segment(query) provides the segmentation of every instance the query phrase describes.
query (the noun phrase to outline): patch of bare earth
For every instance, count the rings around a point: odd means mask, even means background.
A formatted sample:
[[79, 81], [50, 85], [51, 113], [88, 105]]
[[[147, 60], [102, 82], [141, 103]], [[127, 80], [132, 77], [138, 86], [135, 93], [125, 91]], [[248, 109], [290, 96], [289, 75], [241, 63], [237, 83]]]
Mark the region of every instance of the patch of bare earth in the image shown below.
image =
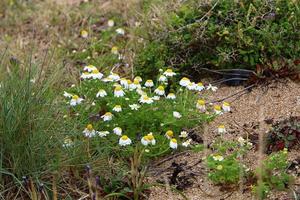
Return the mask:
[[[232, 112], [224, 114], [218, 117], [204, 128], [204, 132], [198, 134], [202, 136], [204, 140], [204, 144], [210, 144], [219, 136], [216, 130], [219, 124], [224, 124], [228, 132], [223, 137], [224, 140], [235, 140], [240, 136], [245, 136], [245, 134], [254, 134], [260, 131], [266, 132], [270, 126], [264, 121], [272, 119], [275, 121], [289, 118], [291, 116], [300, 116], [300, 85], [294, 82], [287, 80], [282, 80], [262, 86], [256, 88], [239, 97], [235, 96], [226, 100], [231, 103]], [[181, 170], [178, 176], [186, 177], [187, 178], [177, 179], [178, 183], [184, 181], [190, 186], [186, 188], [181, 192], [189, 199], [194, 200], [219, 200], [224, 199], [237, 200], [256, 199], [252, 193], [250, 185], [242, 183], [237, 188], [228, 188], [224, 190], [218, 186], [213, 185], [211, 181], [207, 178], [208, 171], [202, 158], [209, 154], [211, 150], [207, 149], [197, 153], [189, 151], [176, 154], [155, 162], [150, 170], [149, 182], [153, 183], [162, 182], [163, 187], [158, 186], [151, 189], [150, 200], [171, 200], [184, 199], [179, 193], [173, 190], [165, 183], [169, 181], [180, 163]], [[211, 101], [224, 98], [244, 89], [242, 86], [234, 87], [223, 86], [214, 94], [208, 95]], [[256, 169], [260, 157], [257, 149], [254, 148], [240, 161], [251, 169]], [[267, 199], [285, 200], [294, 199], [292, 192], [291, 190], [282, 192], [272, 192]], [[300, 156], [299, 149], [293, 149], [289, 154], [289, 160], [292, 160]], [[298, 176], [293, 187], [294, 191], [300, 191], [300, 181]]]

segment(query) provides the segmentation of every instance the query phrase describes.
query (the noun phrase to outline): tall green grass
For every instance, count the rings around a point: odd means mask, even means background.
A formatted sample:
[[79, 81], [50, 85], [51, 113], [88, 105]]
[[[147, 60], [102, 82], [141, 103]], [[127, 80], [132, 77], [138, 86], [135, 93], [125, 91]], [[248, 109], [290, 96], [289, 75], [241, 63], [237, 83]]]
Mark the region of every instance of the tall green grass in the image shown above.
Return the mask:
[[[3, 190], [7, 184], [21, 180], [21, 176], [28, 176], [34, 178], [38, 178], [47, 172], [54, 171], [58, 167], [61, 153], [64, 134], [63, 124], [60, 122], [59, 105], [56, 100], [57, 83], [61, 76], [62, 68], [56, 65], [52, 65], [45, 59], [41, 62], [37, 61], [33, 62], [30, 57], [27, 61], [19, 61], [5, 54], [0, 62], [1, 71], [0, 104], [0, 183]], [[51, 74], [46, 73], [51, 69]]]

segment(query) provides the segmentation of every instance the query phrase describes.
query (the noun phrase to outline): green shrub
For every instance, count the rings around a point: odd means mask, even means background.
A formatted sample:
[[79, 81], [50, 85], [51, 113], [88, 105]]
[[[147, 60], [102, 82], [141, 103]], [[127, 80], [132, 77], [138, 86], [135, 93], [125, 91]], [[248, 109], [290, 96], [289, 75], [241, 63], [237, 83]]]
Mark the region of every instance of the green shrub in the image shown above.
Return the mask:
[[273, 62], [275, 60], [292, 60], [299, 59], [300, 55], [299, 41], [300, 35], [300, 24], [299, 20], [300, 15], [299, 2], [287, 0], [269, 1], [265, 0], [261, 1], [252, 0], [232, 1], [223, 0], [219, 1], [213, 1], [209, 3], [201, 3], [196, 0], [192, 0], [182, 4], [180, 8], [176, 8], [160, 20], [162, 25], [155, 29], [156, 26], [147, 29], [149, 33], [148, 42], [149, 47], [147, 46], [140, 51], [137, 56], [136, 66], [142, 74], [147, 74], [156, 70], [156, 74], [160, 66], [155, 66], [154, 63], [149, 65], [148, 58], [156, 57], [161, 54], [161, 49], [158, 48], [150, 51], [152, 43], [158, 43], [166, 48], [168, 51], [167, 57], [159, 57], [161, 63], [165, 63], [166, 66], [173, 66], [177, 68], [182, 72], [194, 74], [194, 70], [200, 67], [215, 68], [244, 68], [254, 70], [257, 64], [265, 64]]

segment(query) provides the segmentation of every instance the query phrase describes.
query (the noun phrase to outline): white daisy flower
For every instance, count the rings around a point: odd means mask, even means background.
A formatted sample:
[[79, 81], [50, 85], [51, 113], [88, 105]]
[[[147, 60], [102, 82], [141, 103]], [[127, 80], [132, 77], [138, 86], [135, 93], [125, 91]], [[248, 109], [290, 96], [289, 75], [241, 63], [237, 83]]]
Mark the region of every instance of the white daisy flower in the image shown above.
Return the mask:
[[97, 131], [97, 134], [101, 137], [106, 137], [109, 133], [109, 131]]
[[136, 91], [139, 95], [144, 96], [142, 95], [146, 95], [148, 94], [141, 89], [139, 87], [137, 90], [136, 88]]
[[218, 128], [218, 132], [219, 134], [223, 134], [226, 133], [226, 130], [224, 125], [222, 124], [223, 125], [219, 125]]
[[212, 90], [214, 92], [219, 88], [215, 86], [213, 86], [210, 84], [209, 84], [206, 89], [208, 90]]
[[128, 82], [126, 78], [122, 78], [120, 79], [120, 83], [124, 88], [128, 88]]
[[200, 112], [205, 113], [203, 112], [207, 112], [206, 111], [205, 101], [201, 99], [200, 99], [197, 101], [196, 108], [200, 110]]
[[168, 77], [172, 77], [176, 75], [176, 73], [171, 70], [173, 69], [167, 69], [163, 74]]
[[90, 79], [92, 76], [92, 74], [87, 72], [83, 72], [80, 77], [80, 78], [85, 80], [86, 79]]
[[174, 136], [174, 132], [172, 130], [168, 130], [165, 134], [165, 138], [166, 136], [168, 139], [172, 139]]
[[103, 97], [107, 96], [107, 94], [105, 90], [104, 89], [100, 89], [96, 95], [97, 99], [99, 97]]
[[101, 79], [103, 76], [102, 72], [101, 74], [96, 68], [95, 70], [93, 70], [90, 76], [92, 77], [90, 78], [97, 79]]
[[193, 139], [189, 139], [184, 142], [182, 144], [183, 147], [188, 147], [190, 144], [192, 140]]
[[138, 80], [136, 78], [133, 82], [133, 83], [130, 84], [129, 89], [134, 90], [134, 89], [138, 89], [139, 88], [140, 90], [141, 86]]
[[122, 136], [122, 129], [119, 127], [115, 127], [113, 130], [114, 133], [119, 136]]
[[164, 87], [160, 85], [159, 87], [154, 90], [154, 93], [161, 96], [165, 94], [165, 92]]
[[151, 80], [147, 80], [144, 85], [146, 86], [144, 87], [153, 87], [154, 85], [153, 81]]
[[131, 144], [132, 142], [130, 138], [129, 139], [127, 135], [123, 135], [119, 140], [119, 145], [122, 146], [126, 146]]
[[113, 114], [110, 112], [106, 112], [105, 114], [100, 117], [104, 120], [102, 121], [108, 121], [112, 120]]
[[188, 77], [184, 77], [180, 80], [179, 84], [184, 87], [188, 86], [190, 83], [190, 79], [186, 78]]
[[86, 30], [82, 30], [80, 33], [81, 37], [83, 38], [87, 38], [88, 36], [88, 32]]
[[95, 66], [91, 65], [86, 65], [88, 66], [84, 66], [83, 70], [88, 72], [92, 72], [93, 70], [97, 70], [97, 68]]
[[152, 99], [156, 101], [160, 100], [160, 96], [153, 96]]
[[72, 146], [74, 144], [71, 138], [67, 137], [64, 139], [63, 146], [64, 147], [66, 148]]
[[111, 18], [110, 21], [109, 19], [107, 23], [109, 27], [113, 27], [115, 23]]
[[113, 46], [111, 50], [111, 53], [117, 55], [119, 54], [118, 47], [114, 46]]
[[115, 105], [113, 109], [112, 110], [116, 112], [121, 112], [122, 110], [122, 109], [121, 105]]
[[186, 131], [181, 131], [181, 132], [179, 136], [179, 137], [183, 138], [187, 138], [188, 136], [188, 132]]
[[115, 81], [111, 78], [108, 77], [104, 78], [101, 80], [106, 83], [107, 82], [111, 82]]
[[75, 106], [79, 104], [83, 101], [83, 98], [81, 98], [77, 95], [73, 95], [71, 101], [70, 99], [70, 104], [71, 106]]
[[123, 97], [125, 94], [126, 93], [122, 90], [121, 86], [117, 86], [116, 88], [115, 86], [114, 92], [114, 96], [117, 97]]
[[64, 92], [63, 96], [67, 98], [71, 98], [73, 95], [65, 91]]
[[140, 107], [141, 106], [137, 104], [133, 104], [128, 106], [132, 109], [130, 110], [138, 110]]
[[198, 82], [196, 86], [196, 90], [199, 91], [201, 91], [205, 89], [205, 88], [202, 82]]
[[183, 116], [178, 112], [177, 111], [173, 111], [173, 115], [174, 117], [179, 119], [180, 118]]
[[145, 146], [149, 145], [147, 144], [155, 145], [156, 143], [156, 139], [155, 141], [154, 137], [152, 133], [150, 133], [148, 134], [141, 139], [141, 143]]
[[160, 75], [159, 79], [157, 80], [161, 82], [166, 82], [167, 81], [167, 77], [163, 75]]
[[218, 115], [223, 114], [221, 108], [221, 106], [217, 105], [215, 105], [214, 108], [215, 113]]
[[142, 95], [139, 100], [140, 103], [152, 104], [154, 102], [152, 98], [151, 98], [146, 95]]
[[174, 93], [169, 93], [166, 98], [168, 99], [172, 99], [172, 100], [176, 99], [176, 97]]
[[89, 137], [90, 138], [94, 136], [95, 136], [96, 132], [93, 127], [92, 124], [88, 124], [86, 128], [85, 128], [83, 132], [85, 136], [85, 137]]
[[195, 82], [190, 82], [187, 86], [188, 90], [195, 90], [197, 85], [198, 84], [193, 83]]
[[117, 30], [116, 28], [116, 33], [121, 35], [125, 35], [125, 30], [122, 28], [118, 28]]
[[243, 137], [239, 137], [238, 140], [238, 141], [240, 145], [240, 146], [244, 146], [246, 142], [246, 141]]
[[212, 157], [214, 159], [212, 160], [219, 161], [223, 161], [224, 159], [224, 157], [220, 155], [216, 155]]
[[136, 76], [134, 79], [134, 81], [136, 81], [140, 83], [142, 82], [142, 78], [140, 76]]
[[119, 75], [115, 73], [112, 73], [107, 77], [110, 78], [115, 81], [119, 81], [120, 80], [120, 76]]
[[170, 148], [174, 149], [178, 149], [176, 148], [178, 147], [177, 140], [174, 138], [170, 140], [170, 145], [169, 143]]
[[227, 102], [223, 102], [222, 107], [223, 111], [226, 112], [230, 112], [231, 108], [230, 109], [230, 104]]

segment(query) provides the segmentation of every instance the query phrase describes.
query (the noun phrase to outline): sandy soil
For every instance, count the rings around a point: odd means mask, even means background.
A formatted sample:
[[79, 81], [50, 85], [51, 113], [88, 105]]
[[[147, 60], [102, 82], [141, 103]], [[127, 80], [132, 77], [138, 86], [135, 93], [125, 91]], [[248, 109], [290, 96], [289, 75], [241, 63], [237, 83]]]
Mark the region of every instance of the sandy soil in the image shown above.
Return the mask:
[[[268, 86], [261, 86], [237, 98], [236, 96], [226, 100], [231, 103], [232, 112], [221, 115], [209, 124], [205, 126], [203, 133], [199, 133], [204, 138], [204, 143], [209, 144], [213, 142], [218, 135], [216, 130], [219, 124], [225, 124], [227, 132], [223, 137], [224, 140], [236, 140], [238, 136], [243, 136], [248, 132], [261, 132], [265, 133], [269, 129], [269, 125], [263, 121], [267, 119], [274, 119], [275, 121], [288, 118], [290, 116], [300, 116], [300, 85], [288, 80], [270, 83]], [[186, 162], [186, 166], [190, 166], [190, 170], [184, 174], [192, 172], [195, 178], [193, 186], [183, 191], [183, 193], [188, 199], [195, 200], [216, 200], [227, 199], [234, 200], [255, 199], [248, 186], [242, 184], [237, 188], [232, 191], [220, 191], [220, 187], [213, 185], [207, 178], [207, 172], [204, 162], [200, 160], [209, 153], [209, 150], [205, 150], [198, 153], [190, 152], [182, 153], [165, 162], [157, 161], [153, 166], [151, 170], [152, 174], [149, 178], [149, 182], [155, 183], [158, 180], [167, 180], [170, 174], [172, 162], [182, 163]], [[169, 186], [165, 185], [164, 187], [153, 187], [150, 196], [150, 200], [171, 200], [184, 199], [178, 192], [171, 191]], [[231, 87], [225, 86], [220, 88], [216, 93], [210, 95], [210, 101], [221, 99], [235, 93], [239, 90], [243, 90], [243, 86], [235, 87]], [[242, 161], [248, 168], [253, 169], [257, 166], [259, 158], [258, 151], [253, 148]], [[273, 192], [267, 199], [274, 199], [283, 200], [294, 199], [290, 190], [285, 192]], [[292, 150], [289, 154], [289, 159], [292, 160], [300, 156], [299, 150]], [[295, 186], [295, 190], [300, 192], [300, 188]], [[295, 182], [300, 184], [299, 176]], [[259, 128], [253, 129], [254, 125]]]

